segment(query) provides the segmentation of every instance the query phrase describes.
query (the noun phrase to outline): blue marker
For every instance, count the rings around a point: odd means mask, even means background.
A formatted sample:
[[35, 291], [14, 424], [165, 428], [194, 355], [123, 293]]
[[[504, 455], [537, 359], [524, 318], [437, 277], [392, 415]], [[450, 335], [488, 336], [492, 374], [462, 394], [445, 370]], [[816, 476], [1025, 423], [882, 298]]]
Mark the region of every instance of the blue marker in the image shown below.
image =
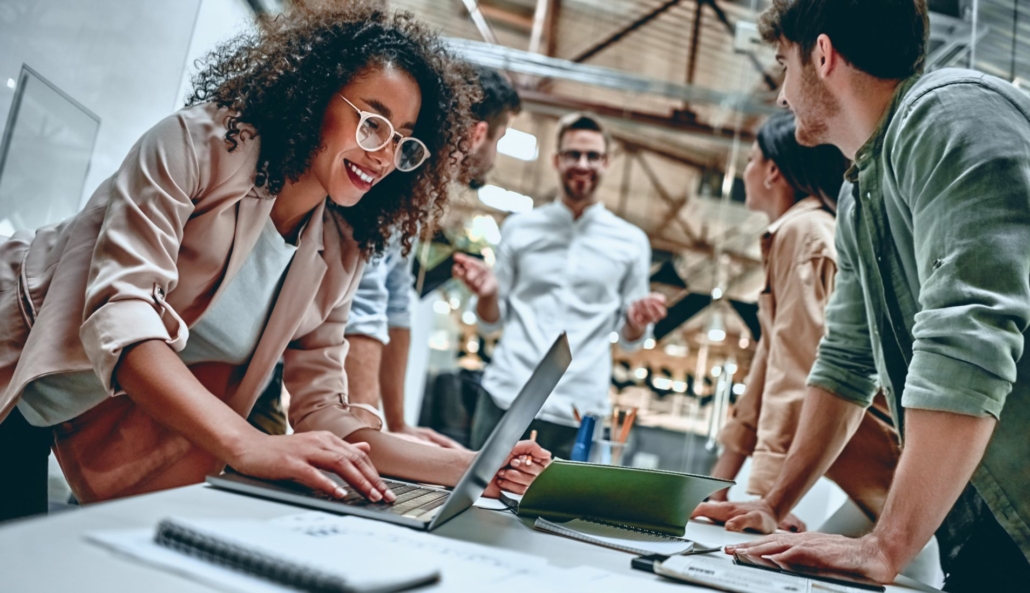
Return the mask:
[[592, 443], [596, 420], [596, 416], [587, 414], [583, 419], [578, 431], [571, 455], [571, 460], [585, 462], [588, 460]]

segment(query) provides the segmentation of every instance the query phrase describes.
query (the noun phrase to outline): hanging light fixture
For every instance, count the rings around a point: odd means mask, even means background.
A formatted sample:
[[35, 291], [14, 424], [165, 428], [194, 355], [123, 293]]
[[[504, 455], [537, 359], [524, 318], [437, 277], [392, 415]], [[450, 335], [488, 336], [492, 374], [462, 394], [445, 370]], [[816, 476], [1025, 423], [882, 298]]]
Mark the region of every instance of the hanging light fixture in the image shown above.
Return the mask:
[[716, 343], [720, 343], [724, 341], [726, 337], [725, 327], [721, 311], [716, 308], [710, 313], [707, 331], [707, 337], [709, 342]]

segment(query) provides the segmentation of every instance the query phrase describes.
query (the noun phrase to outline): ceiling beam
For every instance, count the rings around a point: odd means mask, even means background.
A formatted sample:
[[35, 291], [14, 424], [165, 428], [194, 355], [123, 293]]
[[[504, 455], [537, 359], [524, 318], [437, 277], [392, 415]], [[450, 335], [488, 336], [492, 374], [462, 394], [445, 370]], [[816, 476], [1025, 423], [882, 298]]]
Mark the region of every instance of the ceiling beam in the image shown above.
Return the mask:
[[550, 10], [551, 0], [537, 0], [532, 22], [528, 51], [531, 53], [540, 53], [545, 28]]
[[701, 27], [704, 15], [703, 6], [703, 2], [697, 2], [694, 18], [688, 62], [687, 80], [687, 84], [694, 84], [702, 27]]
[[578, 55], [571, 60], [574, 62], [583, 62], [588, 59], [619, 41], [631, 33], [644, 26], [668, 10], [679, 4], [681, 0], [667, 0], [666, 2], [611, 35]]
[[[712, 137], [732, 141], [734, 137], [734, 130], [715, 127], [701, 123], [691, 118], [673, 117], [652, 112], [636, 111], [535, 90], [522, 88], [519, 92], [522, 101], [530, 107], [534, 105], [567, 109], [590, 111], [605, 118], [628, 121], [686, 133]], [[753, 133], [741, 130], [741, 142], [749, 143], [754, 140]]]
[[[677, 223], [690, 242], [694, 244], [698, 243], [698, 239], [695, 233], [686, 222], [679, 215], [680, 210], [686, 202], [686, 197], [681, 201], [673, 198], [666, 189], [657, 175], [643, 155], [639, 153], [635, 153], [636, 159], [647, 176], [659, 197], [669, 207], [664, 220]], [[654, 234], [661, 235], [660, 231]]]
[[477, 0], [462, 0], [462, 1], [478, 31], [485, 41], [493, 45], [497, 45], [498, 41], [492, 29], [479, 7]]
[[[718, 19], [733, 37], [736, 33], [736, 27], [719, 5], [716, 0], [697, 0], [701, 3], [707, 4], [715, 13]], [[766, 71], [753, 51], [745, 52], [751, 63], [761, 76], [765, 84], [769, 89], [774, 91], [778, 89], [778, 84]]]

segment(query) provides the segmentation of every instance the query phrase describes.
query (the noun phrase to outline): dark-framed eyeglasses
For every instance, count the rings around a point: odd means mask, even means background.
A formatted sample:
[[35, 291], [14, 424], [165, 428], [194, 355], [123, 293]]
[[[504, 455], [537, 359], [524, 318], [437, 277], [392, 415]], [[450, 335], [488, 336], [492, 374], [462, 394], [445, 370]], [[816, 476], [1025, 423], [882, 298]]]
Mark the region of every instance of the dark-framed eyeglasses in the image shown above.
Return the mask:
[[564, 150], [558, 153], [562, 163], [569, 166], [579, 163], [581, 159], [585, 157], [587, 162], [588, 166], [595, 167], [600, 166], [606, 158], [607, 154], [594, 151]]
[[424, 143], [414, 137], [406, 137], [395, 131], [390, 121], [381, 115], [371, 112], [361, 110], [340, 93], [339, 96], [361, 116], [356, 131], [356, 141], [361, 148], [370, 152], [376, 152], [393, 143], [394, 162], [397, 169], [404, 172], [409, 172], [419, 167], [430, 157], [430, 152]]

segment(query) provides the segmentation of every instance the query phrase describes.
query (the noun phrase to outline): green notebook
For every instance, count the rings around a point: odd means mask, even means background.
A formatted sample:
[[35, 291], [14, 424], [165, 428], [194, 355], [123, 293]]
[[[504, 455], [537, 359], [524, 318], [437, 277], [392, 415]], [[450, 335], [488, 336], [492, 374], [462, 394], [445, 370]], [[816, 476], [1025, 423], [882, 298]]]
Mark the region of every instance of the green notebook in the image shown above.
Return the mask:
[[556, 460], [537, 477], [520, 501], [506, 500], [519, 516], [542, 517], [551, 521], [563, 522], [575, 519], [587, 519], [609, 523], [635, 529], [682, 537], [692, 512], [706, 497], [719, 490], [731, 486], [734, 482], [705, 476], [657, 470], [620, 467]]

